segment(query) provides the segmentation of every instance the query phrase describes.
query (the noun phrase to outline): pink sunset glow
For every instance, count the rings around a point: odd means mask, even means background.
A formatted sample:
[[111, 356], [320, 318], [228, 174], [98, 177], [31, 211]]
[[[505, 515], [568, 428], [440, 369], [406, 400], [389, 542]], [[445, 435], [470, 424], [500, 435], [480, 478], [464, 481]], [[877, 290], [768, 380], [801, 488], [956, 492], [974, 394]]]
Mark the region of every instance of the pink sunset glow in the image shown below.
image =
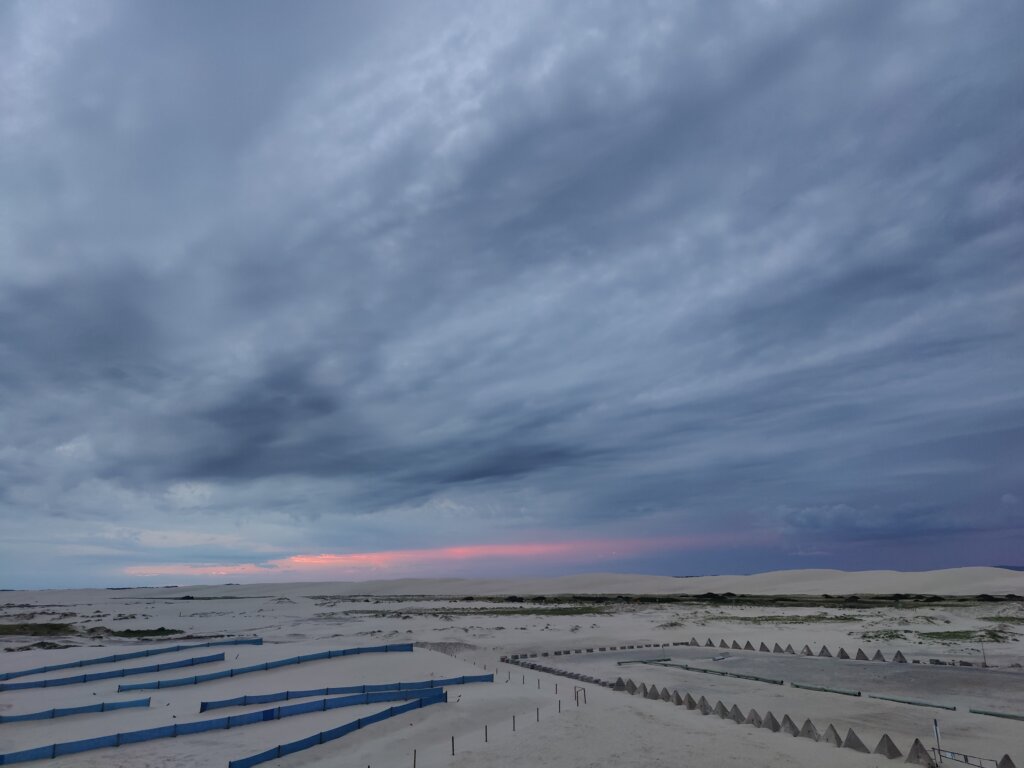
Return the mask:
[[765, 542], [767, 537], [762, 533], [742, 534], [723, 534], [624, 539], [604, 539], [504, 544], [484, 544], [374, 552], [300, 554], [261, 563], [219, 564], [194, 564], [182, 563], [128, 566], [123, 571], [130, 576], [263, 576], [277, 580], [283, 578], [392, 578], [425, 575], [435, 566], [454, 562], [483, 564], [492, 560], [534, 562], [561, 564], [601, 563], [630, 558], [649, 553], [732, 547]]

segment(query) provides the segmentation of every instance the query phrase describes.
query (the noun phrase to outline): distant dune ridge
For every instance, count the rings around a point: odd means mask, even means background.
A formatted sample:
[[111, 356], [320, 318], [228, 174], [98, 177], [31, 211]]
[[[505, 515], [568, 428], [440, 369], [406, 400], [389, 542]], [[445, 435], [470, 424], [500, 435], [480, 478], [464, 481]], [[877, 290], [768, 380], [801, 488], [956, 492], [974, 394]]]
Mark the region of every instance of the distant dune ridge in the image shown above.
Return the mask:
[[[1013, 594], [1024, 595], [1024, 573], [995, 567], [968, 567], [921, 572], [812, 570], [789, 570], [742, 576], [732, 575], [681, 578], [632, 574], [596, 573], [541, 579], [405, 579], [351, 582], [297, 582], [272, 584], [274, 595], [334, 594], [339, 595], [474, 595], [633, 594], [692, 594], [733, 592], [737, 594], [766, 595], [796, 594], [821, 595], [913, 593], [942, 595]], [[177, 596], [191, 593], [197, 597], [213, 595], [247, 596], [265, 594], [272, 588], [266, 584], [198, 585], [144, 589], [151, 596]]]

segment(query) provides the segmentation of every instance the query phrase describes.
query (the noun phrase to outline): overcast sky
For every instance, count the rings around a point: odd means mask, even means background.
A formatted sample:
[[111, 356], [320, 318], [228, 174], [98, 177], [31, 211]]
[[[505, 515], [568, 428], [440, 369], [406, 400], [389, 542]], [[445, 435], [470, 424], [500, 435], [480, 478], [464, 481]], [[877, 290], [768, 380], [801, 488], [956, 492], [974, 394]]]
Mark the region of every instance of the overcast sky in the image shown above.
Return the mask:
[[627, 570], [680, 575], [804, 567], [921, 568], [1024, 562], [1024, 6], [1017, 2], [327, 2], [29, 2], [0, 3], [0, 586], [61, 586]]

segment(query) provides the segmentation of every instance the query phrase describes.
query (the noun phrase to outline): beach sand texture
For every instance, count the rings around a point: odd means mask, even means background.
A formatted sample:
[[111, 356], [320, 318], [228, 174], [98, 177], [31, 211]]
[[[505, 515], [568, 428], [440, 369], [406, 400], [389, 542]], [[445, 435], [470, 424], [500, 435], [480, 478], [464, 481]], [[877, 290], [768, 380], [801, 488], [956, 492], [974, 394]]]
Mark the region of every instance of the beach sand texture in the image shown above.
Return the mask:
[[[68, 624], [50, 636], [0, 635], [0, 673], [224, 636], [260, 636], [265, 644], [196, 649], [91, 667], [96, 672], [224, 652], [225, 660], [185, 669], [66, 686], [0, 691], [0, 716], [150, 697], [150, 707], [0, 725], [0, 753], [95, 736], [264, 709], [265, 704], [199, 713], [199, 702], [277, 691], [444, 678], [495, 672], [495, 682], [451, 686], [448, 701], [367, 727], [333, 742], [266, 763], [275, 766], [412, 766], [453, 766], [881, 766], [897, 761], [689, 710], [671, 702], [672, 693], [782, 720], [787, 714], [798, 728], [809, 718], [821, 734], [832, 724], [843, 739], [850, 729], [872, 751], [885, 733], [905, 755], [915, 737], [932, 747], [932, 719], [941, 723], [944, 748], [1024, 764], [1024, 722], [970, 713], [971, 708], [1024, 714], [1024, 604], [1005, 595], [1024, 595], [1024, 573], [992, 568], [969, 568], [925, 573], [810, 571], [690, 578], [597, 574], [538, 580], [434, 580], [193, 586], [168, 588], [19, 591], [0, 594], [0, 624]], [[387, 708], [371, 704], [84, 753], [34, 763], [55, 766], [216, 766]], [[117, 693], [118, 684], [189, 676], [326, 650], [416, 642], [414, 652], [347, 656], [175, 688]], [[619, 677], [669, 690], [669, 702], [628, 695], [579, 678], [613, 681]], [[868, 698], [868, 693], [957, 707], [953, 711]], [[141, 640], [111, 634], [162, 628], [174, 634]], [[698, 671], [707, 670], [785, 680], [784, 686]], [[910, 664], [856, 660], [860, 656], [905, 654]], [[791, 686], [791, 682], [863, 692], [856, 697]], [[74, 669], [15, 678], [19, 682], [75, 675]], [[793, 654], [742, 650], [748, 644], [792, 649]], [[586, 688], [586, 702], [577, 704], [574, 687]], [[42, 642], [73, 646], [53, 649], [31, 648]], [[707, 593], [749, 595], [749, 599], [713, 597]], [[636, 662], [669, 658], [668, 666]], [[549, 671], [519, 666], [542, 663]], [[526, 654], [514, 664], [500, 659]]]

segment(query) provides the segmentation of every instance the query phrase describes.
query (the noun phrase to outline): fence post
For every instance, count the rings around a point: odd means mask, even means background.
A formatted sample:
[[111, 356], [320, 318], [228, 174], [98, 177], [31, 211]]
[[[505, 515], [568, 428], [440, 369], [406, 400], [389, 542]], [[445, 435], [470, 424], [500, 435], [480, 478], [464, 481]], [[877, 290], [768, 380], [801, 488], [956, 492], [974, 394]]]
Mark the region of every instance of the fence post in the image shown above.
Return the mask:
[[455, 751], [454, 736], [452, 736], [451, 739], [451, 753], [453, 757], [455, 755]]
[[413, 768], [416, 768], [417, 762], [417, 753], [416, 749], [414, 749], [413, 758]]
[[488, 727], [486, 723], [485, 726], [485, 743], [488, 743]]
[[539, 724], [539, 707], [537, 707], [536, 710], [536, 720]]
[[516, 717], [514, 714], [512, 719], [513, 727], [513, 732], [517, 731], [516, 730]]

